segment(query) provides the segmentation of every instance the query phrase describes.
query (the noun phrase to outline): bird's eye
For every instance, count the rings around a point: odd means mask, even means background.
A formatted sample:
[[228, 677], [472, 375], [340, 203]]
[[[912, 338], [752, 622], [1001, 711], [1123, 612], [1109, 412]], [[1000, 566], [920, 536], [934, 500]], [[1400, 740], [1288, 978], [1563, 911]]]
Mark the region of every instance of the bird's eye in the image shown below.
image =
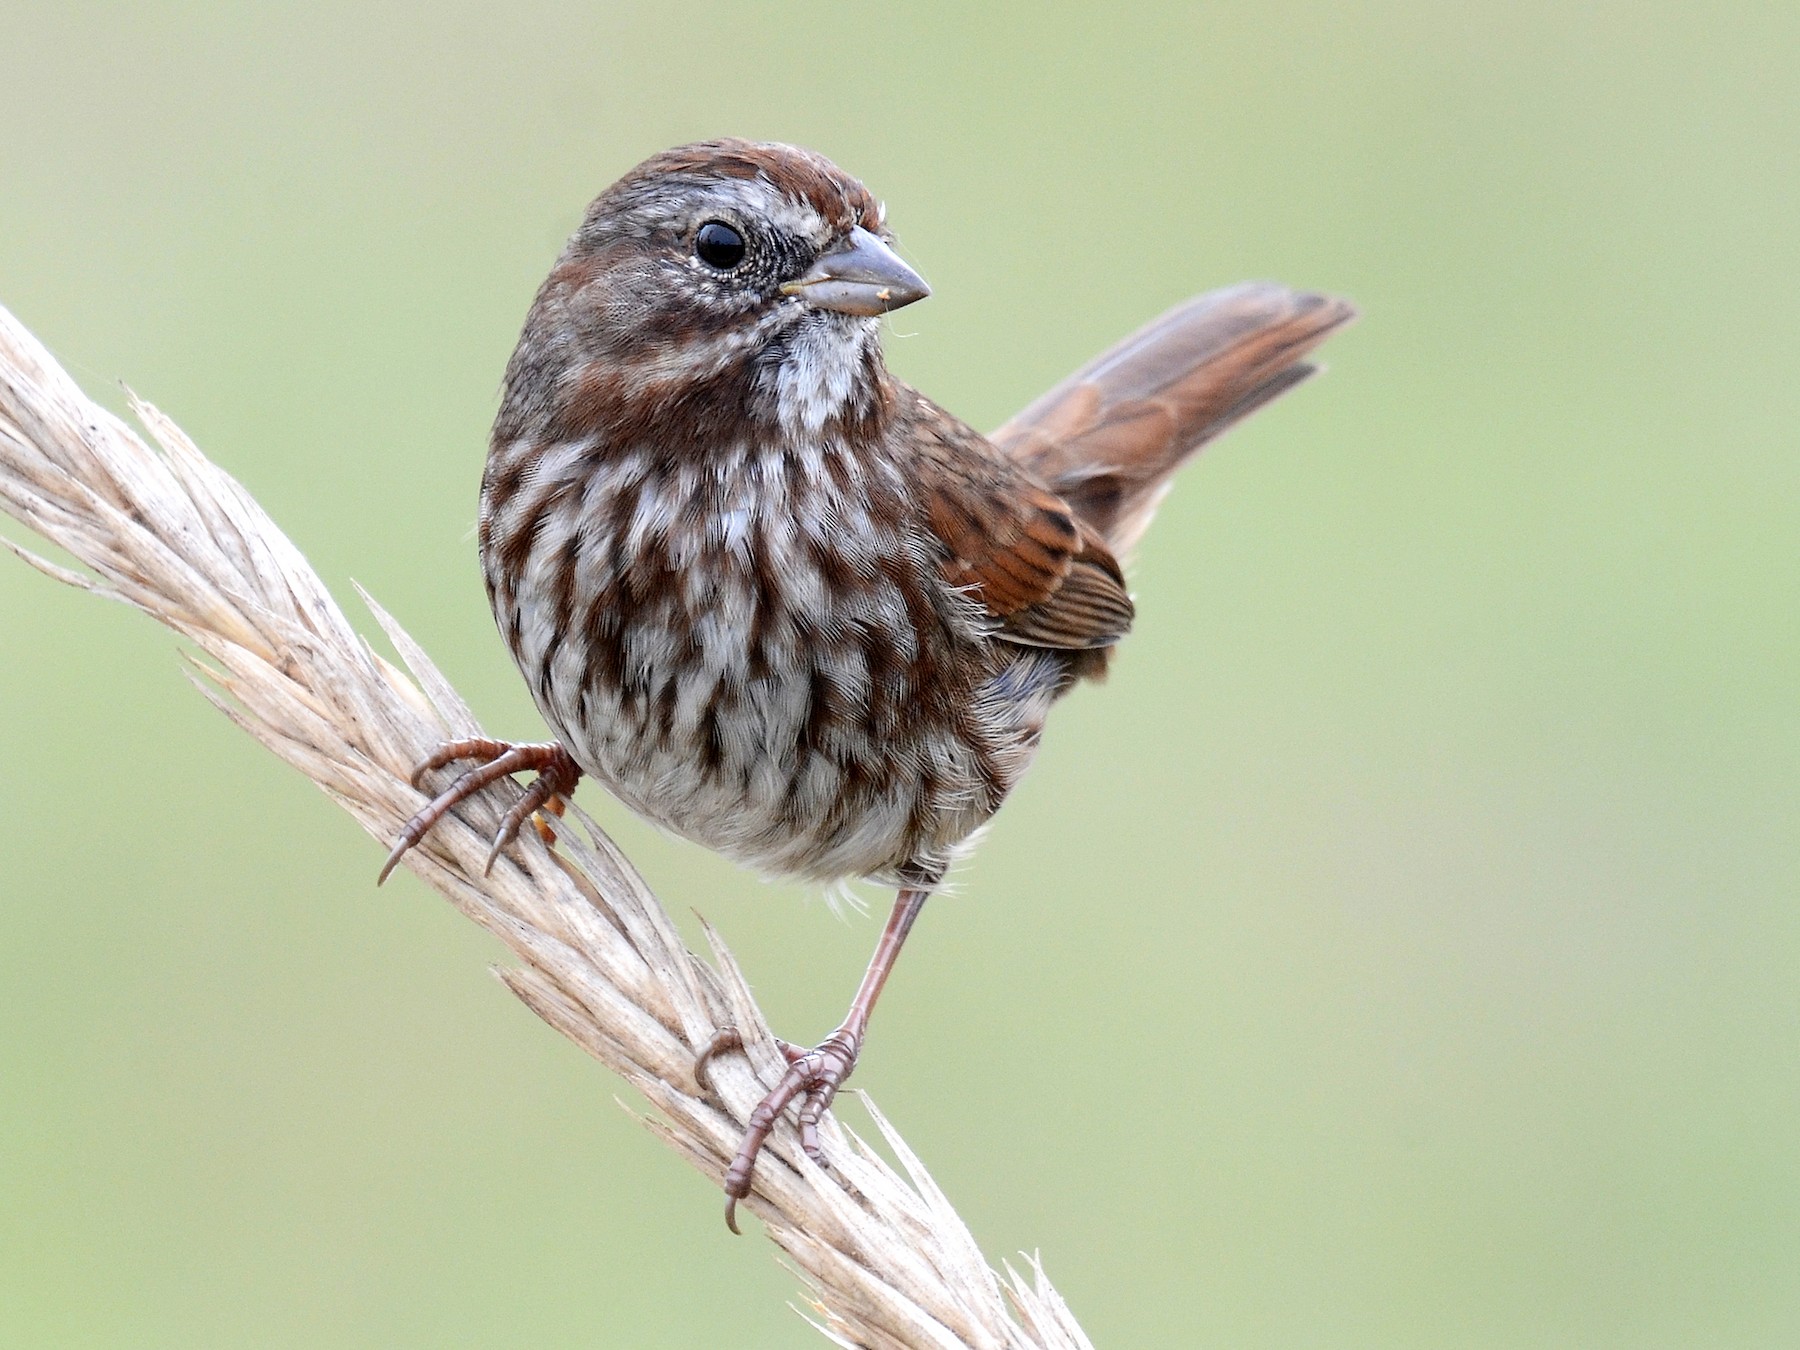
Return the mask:
[[736, 267], [746, 255], [746, 243], [737, 229], [720, 221], [710, 221], [701, 226], [695, 236], [694, 248], [696, 256], [710, 267], [723, 271]]

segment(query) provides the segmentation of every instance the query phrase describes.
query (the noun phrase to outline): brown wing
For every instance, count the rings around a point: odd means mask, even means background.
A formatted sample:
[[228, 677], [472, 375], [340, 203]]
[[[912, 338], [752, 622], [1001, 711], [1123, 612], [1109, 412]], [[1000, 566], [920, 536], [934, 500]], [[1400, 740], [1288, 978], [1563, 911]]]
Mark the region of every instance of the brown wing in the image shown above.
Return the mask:
[[993, 442], [1072, 506], [1118, 556], [1128, 554], [1143, 533], [1174, 472], [1208, 440], [1316, 372], [1301, 359], [1333, 331], [1356, 317], [1354, 308], [1342, 300], [1265, 283], [1245, 283], [1186, 301], [1112, 348], [1044, 395], [993, 435]]
[[913, 432], [929, 526], [945, 547], [944, 579], [977, 600], [997, 622], [995, 637], [1023, 645], [1079, 650], [1110, 646], [1129, 630], [1134, 612], [1119, 566], [1097, 532], [1076, 517], [1069, 504], [969, 427], [919, 396]]

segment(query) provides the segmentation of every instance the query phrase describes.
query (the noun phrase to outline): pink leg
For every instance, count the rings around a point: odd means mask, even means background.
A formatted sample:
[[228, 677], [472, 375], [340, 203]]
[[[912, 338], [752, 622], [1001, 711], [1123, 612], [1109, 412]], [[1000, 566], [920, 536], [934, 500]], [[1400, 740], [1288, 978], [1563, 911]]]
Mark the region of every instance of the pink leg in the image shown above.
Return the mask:
[[[724, 1176], [727, 1226], [736, 1234], [735, 1208], [738, 1201], [749, 1194], [756, 1161], [771, 1131], [789, 1105], [799, 1098], [798, 1120], [802, 1148], [816, 1161], [822, 1161], [817, 1125], [836, 1093], [855, 1068], [873, 1008], [908, 935], [930, 891], [910, 888], [901, 890], [845, 1020], [819, 1046], [807, 1051], [784, 1045], [790, 1068], [750, 1114], [743, 1142]], [[721, 1051], [742, 1045], [737, 1031], [727, 1028], [717, 1034], [696, 1059], [696, 1078], [702, 1077], [710, 1060]]]

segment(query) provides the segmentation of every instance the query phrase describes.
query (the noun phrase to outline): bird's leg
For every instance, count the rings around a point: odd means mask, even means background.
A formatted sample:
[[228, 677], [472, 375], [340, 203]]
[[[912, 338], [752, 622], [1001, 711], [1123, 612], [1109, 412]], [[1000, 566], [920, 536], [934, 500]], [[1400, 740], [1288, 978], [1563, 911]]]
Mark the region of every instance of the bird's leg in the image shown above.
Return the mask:
[[572, 794], [582, 772], [560, 743], [514, 743], [478, 738], [447, 743], [415, 768], [410, 781], [418, 787], [426, 774], [458, 761], [477, 761], [406, 824], [376, 880], [383, 883], [406, 852], [419, 843], [436, 823], [456, 805], [497, 780], [521, 772], [535, 770], [538, 775], [521, 799], [507, 812], [494, 839], [484, 870], [490, 870], [500, 851], [517, 836], [519, 829], [532, 813]]
[[[792, 1101], [799, 1100], [798, 1122], [801, 1145], [809, 1157], [823, 1162], [817, 1125], [836, 1093], [855, 1067], [873, 1008], [930, 890], [909, 888], [900, 890], [876, 949], [844, 1021], [816, 1047], [806, 1050], [780, 1043], [790, 1066], [777, 1084], [750, 1113], [743, 1142], [724, 1176], [727, 1226], [736, 1234], [735, 1209], [737, 1202], [749, 1194], [756, 1161], [771, 1130]], [[694, 1066], [697, 1079], [703, 1075], [709, 1060], [721, 1051], [742, 1045], [738, 1031], [728, 1028], [718, 1033], [700, 1053]]]

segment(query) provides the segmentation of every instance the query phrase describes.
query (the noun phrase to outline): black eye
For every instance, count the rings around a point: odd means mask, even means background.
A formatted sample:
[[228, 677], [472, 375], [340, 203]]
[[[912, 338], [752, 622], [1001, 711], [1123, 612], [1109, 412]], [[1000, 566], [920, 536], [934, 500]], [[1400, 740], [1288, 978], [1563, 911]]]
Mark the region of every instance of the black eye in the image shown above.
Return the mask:
[[728, 270], [738, 265], [746, 254], [746, 244], [741, 234], [730, 225], [717, 221], [711, 221], [702, 225], [695, 236], [694, 249], [701, 261], [718, 270]]

